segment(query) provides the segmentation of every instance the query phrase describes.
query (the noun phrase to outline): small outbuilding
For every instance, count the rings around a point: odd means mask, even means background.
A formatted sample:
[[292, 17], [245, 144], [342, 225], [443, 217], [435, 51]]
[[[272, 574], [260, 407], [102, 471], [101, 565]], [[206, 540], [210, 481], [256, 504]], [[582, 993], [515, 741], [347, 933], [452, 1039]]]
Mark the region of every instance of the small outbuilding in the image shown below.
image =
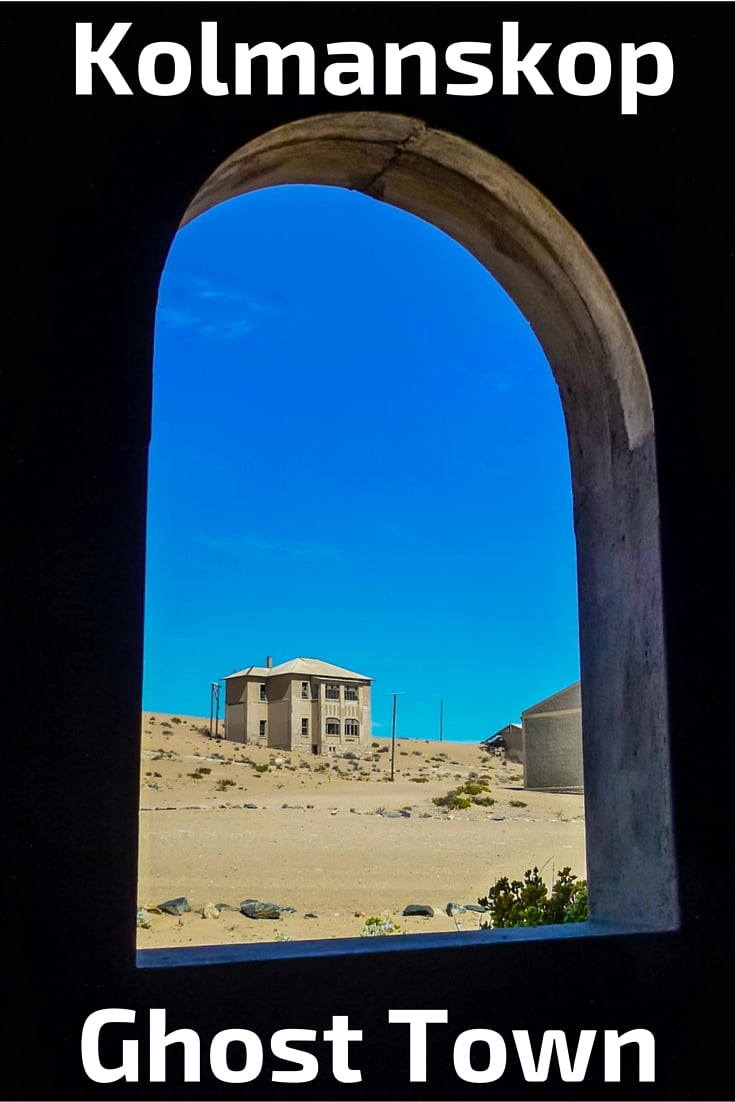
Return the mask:
[[523, 764], [523, 752], [522, 725], [515, 723], [510, 723], [480, 743], [481, 748], [491, 752], [496, 749], [501, 749], [505, 751], [506, 760], [519, 764]]
[[521, 712], [524, 773], [524, 788], [531, 789], [581, 792], [583, 788], [582, 733], [581, 682], [577, 682]]

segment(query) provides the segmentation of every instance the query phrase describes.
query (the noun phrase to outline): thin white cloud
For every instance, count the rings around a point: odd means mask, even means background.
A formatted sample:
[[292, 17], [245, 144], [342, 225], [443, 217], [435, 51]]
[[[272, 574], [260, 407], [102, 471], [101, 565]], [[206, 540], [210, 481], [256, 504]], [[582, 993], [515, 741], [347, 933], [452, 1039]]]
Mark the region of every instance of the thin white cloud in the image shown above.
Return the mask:
[[254, 332], [269, 316], [278, 313], [274, 307], [245, 293], [217, 286], [210, 281], [184, 273], [170, 276], [164, 288], [163, 300], [159, 302], [157, 317], [160, 324], [171, 329], [189, 329], [196, 335], [211, 339], [227, 341], [243, 338]]

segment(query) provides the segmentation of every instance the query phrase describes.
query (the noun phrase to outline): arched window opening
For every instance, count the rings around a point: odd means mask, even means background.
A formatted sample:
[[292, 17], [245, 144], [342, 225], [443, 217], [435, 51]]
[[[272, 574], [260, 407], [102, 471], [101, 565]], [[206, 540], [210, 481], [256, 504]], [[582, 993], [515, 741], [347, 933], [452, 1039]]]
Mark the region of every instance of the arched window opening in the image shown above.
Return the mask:
[[[227, 199], [283, 184], [321, 184], [350, 188], [421, 217], [465, 247], [499, 281], [525, 315], [543, 347], [561, 397], [568, 438], [576, 540], [581, 664], [579, 683], [553, 684], [525, 703], [523, 735], [575, 714], [583, 714], [586, 851], [592, 919], [580, 936], [624, 929], [671, 929], [677, 922], [676, 877], [670, 818], [665, 667], [662, 637], [657, 497], [653, 421], [645, 369], [618, 301], [585, 245], [546, 200], [504, 164], [463, 140], [397, 116], [348, 113], [299, 121], [265, 135], [237, 152], [213, 173], [187, 210], [184, 226]], [[268, 678], [268, 748], [286, 746], [288, 722], [277, 720], [278, 674]], [[324, 738], [356, 730], [366, 737], [357, 720], [344, 714], [325, 717]], [[325, 509], [324, 526], [333, 525], [334, 487], [320, 493], [313, 485], [304, 499]], [[279, 409], [294, 410], [310, 384], [308, 371], [294, 389], [280, 387]], [[346, 412], [325, 399], [335, 388], [325, 387], [321, 397], [335, 422], [330, 429], [353, 436]], [[324, 680], [323, 700], [354, 708], [343, 682]], [[464, 693], [478, 693], [477, 682], [462, 681], [463, 667], [459, 661], [448, 671]], [[371, 339], [369, 321], [352, 334], [349, 351]], [[401, 764], [404, 715], [408, 710], [409, 693], [400, 709], [396, 760]], [[290, 726], [308, 740], [311, 715], [303, 715]], [[442, 534], [448, 542], [467, 517], [457, 514]], [[478, 401], [467, 401], [466, 436], [471, 434]], [[339, 589], [326, 583], [314, 587], [328, 603]], [[251, 405], [245, 408], [244, 432], [254, 425]], [[359, 506], [360, 486], [351, 488], [349, 501]], [[450, 406], [457, 386], [447, 386], [444, 397]], [[204, 296], [216, 297], [219, 289], [201, 286]], [[311, 751], [318, 756], [324, 748], [312, 737]], [[465, 554], [461, 565], [472, 573], [472, 559]], [[381, 451], [372, 440], [374, 461], [380, 463]], [[513, 546], [514, 531], [498, 533]], [[380, 742], [381, 732], [371, 747], [380, 759]], [[155, 965], [155, 952], [141, 961]], [[549, 936], [571, 932], [548, 930]]]

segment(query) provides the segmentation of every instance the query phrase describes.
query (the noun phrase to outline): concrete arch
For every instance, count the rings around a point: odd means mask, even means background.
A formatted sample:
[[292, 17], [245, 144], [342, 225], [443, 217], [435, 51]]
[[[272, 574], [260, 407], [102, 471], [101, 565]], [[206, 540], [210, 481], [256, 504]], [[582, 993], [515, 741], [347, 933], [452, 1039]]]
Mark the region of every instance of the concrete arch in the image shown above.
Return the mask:
[[592, 924], [620, 928], [666, 929], [677, 925], [677, 887], [671, 822], [666, 679], [661, 588], [654, 420], [646, 372], [632, 331], [607, 278], [583, 240], [548, 201], [508, 165], [464, 139], [403, 116], [368, 111], [309, 117], [272, 130], [240, 148], [214, 171], [188, 206], [182, 225], [220, 202], [260, 188], [290, 183], [333, 185], [359, 190], [429, 221], [463, 245], [494, 275], [529, 320], [546, 354], [560, 391], [569, 439], [578, 566], [588, 865]]

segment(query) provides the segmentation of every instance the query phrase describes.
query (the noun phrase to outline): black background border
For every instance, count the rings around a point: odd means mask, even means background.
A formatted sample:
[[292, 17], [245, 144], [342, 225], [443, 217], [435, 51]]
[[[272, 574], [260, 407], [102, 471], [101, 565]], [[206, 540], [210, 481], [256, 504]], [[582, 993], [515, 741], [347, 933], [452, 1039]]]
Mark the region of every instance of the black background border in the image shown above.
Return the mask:
[[[8, 647], [4, 811], [6, 1044], [0, 1091], [7, 1099], [464, 1098], [729, 1099], [733, 1044], [726, 1011], [732, 980], [731, 736], [729, 729], [731, 536], [730, 423], [723, 387], [731, 368], [731, 102], [725, 4], [301, 4], [115, 4], [6, 4], [2, 11], [5, 151], [3, 237], [7, 281], [5, 371], [8, 406]], [[335, 960], [282, 961], [160, 971], [136, 971], [133, 958], [146, 465], [153, 322], [158, 278], [186, 204], [212, 169], [237, 147], [276, 124], [318, 113], [362, 109], [398, 111], [465, 137], [507, 161], [548, 197], [583, 236], [610, 279], [629, 317], [649, 373], [656, 415], [677, 846], [683, 923], [677, 933]], [[516, 97], [389, 96], [208, 98], [194, 88], [176, 98], [115, 97], [101, 83], [91, 98], [73, 96], [74, 21], [91, 20], [102, 33], [115, 19], [134, 21], [118, 59], [133, 85], [137, 50], [152, 40], [173, 38], [196, 52], [201, 18], [219, 22], [223, 56], [232, 40], [401, 42], [500, 41], [501, 20], [518, 19], [523, 43], [552, 41], [551, 57], [570, 40], [600, 40], [615, 57], [620, 41], [664, 40], [675, 54], [675, 84], [665, 98], [642, 100], [638, 116], [620, 116], [618, 88], [591, 99], [523, 93]], [[220, 1029], [244, 1025], [267, 1037], [284, 1026], [328, 1029], [333, 1014], [348, 1014], [365, 1039], [356, 1051], [364, 1080], [351, 1087], [333, 1082], [322, 1046], [320, 1079], [301, 1088], [272, 1084], [267, 1072], [245, 1089], [211, 1080], [185, 1085], [175, 1058], [167, 1085], [90, 1083], [78, 1057], [81, 1025], [92, 1009], [167, 1007], [170, 1027], [194, 1027], [205, 1043]], [[450, 1048], [459, 1030], [486, 1026], [506, 1034], [512, 1029], [651, 1028], [657, 1040], [657, 1083], [636, 1085], [626, 1064], [624, 1084], [605, 1084], [596, 1057], [584, 1084], [526, 1084], [512, 1060], [498, 1085], [472, 1087], [454, 1075]], [[446, 1007], [450, 1026], [432, 1033], [427, 1084], [409, 1084], [405, 1028], [387, 1026], [391, 1006]]]

